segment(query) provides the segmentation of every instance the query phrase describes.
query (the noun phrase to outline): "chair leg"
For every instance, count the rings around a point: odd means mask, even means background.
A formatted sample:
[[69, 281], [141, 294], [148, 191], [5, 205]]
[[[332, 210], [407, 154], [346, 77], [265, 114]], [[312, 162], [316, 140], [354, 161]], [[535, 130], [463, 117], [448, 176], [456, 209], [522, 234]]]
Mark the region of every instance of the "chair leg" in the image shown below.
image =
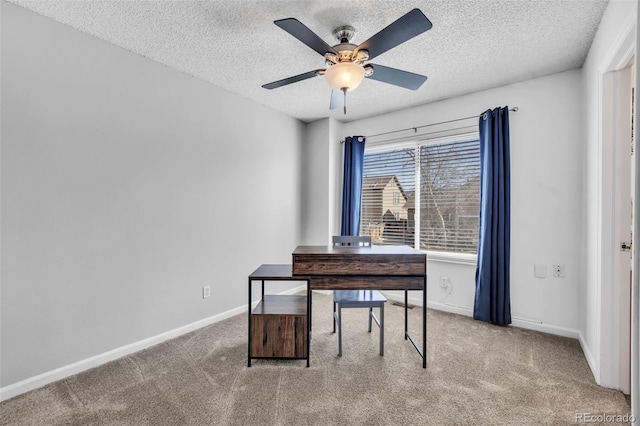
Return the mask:
[[342, 307], [340, 304], [338, 307], [337, 323], [338, 331], [338, 344], [339, 348], [338, 355], [340, 358], [342, 355], [342, 330], [341, 313]]
[[384, 354], [384, 303], [380, 305], [380, 330], [379, 328], [380, 336], [380, 355], [383, 356]]
[[368, 332], [371, 332], [372, 328], [372, 323], [373, 307], [369, 307], [368, 324]]
[[336, 331], [336, 303], [334, 299], [333, 306], [333, 333], [337, 332]]

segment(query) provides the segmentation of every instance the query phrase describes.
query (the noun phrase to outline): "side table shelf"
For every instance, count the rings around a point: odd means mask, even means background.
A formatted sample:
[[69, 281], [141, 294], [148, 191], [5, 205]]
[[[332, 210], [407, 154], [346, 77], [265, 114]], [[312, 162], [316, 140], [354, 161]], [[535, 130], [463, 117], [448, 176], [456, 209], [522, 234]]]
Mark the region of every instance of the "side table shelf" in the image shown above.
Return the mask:
[[[292, 266], [288, 265], [262, 265], [250, 275], [248, 280], [249, 308], [252, 304], [252, 281], [262, 281], [261, 299], [256, 307], [249, 312], [248, 329], [248, 368], [252, 359], [306, 359], [309, 367], [309, 349], [310, 329], [309, 312], [310, 308], [309, 283], [308, 277], [292, 275]], [[264, 281], [305, 281], [307, 285], [307, 295], [264, 295]]]

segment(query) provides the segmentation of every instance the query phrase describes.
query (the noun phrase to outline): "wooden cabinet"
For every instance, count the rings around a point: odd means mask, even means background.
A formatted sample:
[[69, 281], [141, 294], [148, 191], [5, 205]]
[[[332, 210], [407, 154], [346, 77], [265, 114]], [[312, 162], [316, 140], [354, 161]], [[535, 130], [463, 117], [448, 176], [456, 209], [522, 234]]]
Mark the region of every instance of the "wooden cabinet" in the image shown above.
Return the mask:
[[[306, 359], [309, 367], [309, 330], [310, 326], [309, 313], [310, 309], [309, 278], [302, 276], [292, 276], [292, 265], [262, 265], [249, 276], [249, 306], [253, 304], [252, 295], [252, 289], [253, 281], [261, 281], [261, 299], [256, 307], [250, 310], [248, 323], [248, 365], [250, 368], [252, 359], [268, 358], [287, 359]], [[265, 295], [265, 281], [306, 281], [306, 295]]]
[[283, 295], [265, 295], [251, 314], [251, 336], [250, 349], [252, 358], [307, 358], [307, 335], [308, 331], [307, 312], [307, 296]]

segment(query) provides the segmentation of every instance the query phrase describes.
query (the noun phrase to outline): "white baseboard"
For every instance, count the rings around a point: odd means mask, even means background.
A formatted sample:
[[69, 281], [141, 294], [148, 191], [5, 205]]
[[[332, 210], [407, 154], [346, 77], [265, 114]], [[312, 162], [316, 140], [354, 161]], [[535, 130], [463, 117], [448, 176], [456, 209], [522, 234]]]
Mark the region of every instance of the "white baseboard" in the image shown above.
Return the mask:
[[[239, 314], [247, 312], [247, 304], [192, 323], [109, 351], [41, 374], [4, 387], [0, 388], [0, 402], [54, 382], [96, 367], [169, 340]], [[280, 293], [284, 295], [297, 293], [306, 290], [306, 284]], [[253, 304], [257, 305], [258, 301]]]
[[520, 319], [512, 317], [512, 325], [517, 327], [550, 334], [571, 338], [578, 339], [579, 331], [574, 329], [546, 324], [539, 322], [526, 319]]
[[[579, 339], [579, 331], [573, 329], [541, 323], [542, 322], [512, 316], [512, 326], [572, 338]], [[427, 307], [431, 309], [452, 313], [469, 317], [473, 317], [473, 309], [468, 307], [432, 301], [427, 301]], [[404, 295], [400, 295], [392, 293], [385, 293], [385, 296], [389, 299], [400, 303], [404, 303]], [[422, 306], [422, 297], [413, 297], [409, 296], [408, 301], [410, 305]], [[587, 356], [586, 351], [584, 356]]]
[[599, 370], [598, 365], [595, 360], [591, 352], [581, 331], [578, 331], [578, 339], [583, 352], [586, 358], [588, 364], [591, 370], [595, 380], [598, 384], [600, 383]]
[[437, 310], [456, 314], [469, 317], [473, 317], [473, 310], [470, 308], [462, 306], [450, 304], [441, 303], [439, 302], [427, 301], [427, 306], [428, 308]]
[[[532, 330], [560, 336], [578, 339], [579, 333], [577, 330], [567, 328], [543, 323], [538, 321], [518, 317], [512, 315], [512, 326], [520, 328]], [[461, 306], [428, 301], [427, 306], [432, 309], [453, 313], [470, 317], [473, 317], [473, 309], [468, 307]]]
[[[400, 303], [404, 304], [404, 294], [393, 293], [389, 293], [385, 291], [382, 291], [387, 299]], [[412, 297], [411, 295], [417, 293], [413, 292], [409, 294], [408, 301], [409, 305], [422, 306], [422, 296], [420, 293], [420, 297]], [[426, 307], [430, 307], [429, 302]]]

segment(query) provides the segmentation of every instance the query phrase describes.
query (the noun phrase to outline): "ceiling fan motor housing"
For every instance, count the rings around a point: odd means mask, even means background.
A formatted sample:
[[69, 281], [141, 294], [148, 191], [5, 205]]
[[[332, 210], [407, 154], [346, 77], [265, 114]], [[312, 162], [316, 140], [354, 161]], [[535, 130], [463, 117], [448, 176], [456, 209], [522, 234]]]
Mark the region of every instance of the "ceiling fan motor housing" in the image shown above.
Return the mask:
[[368, 52], [365, 50], [356, 51], [357, 45], [350, 43], [355, 34], [355, 28], [348, 26], [342, 26], [335, 29], [332, 33], [340, 43], [331, 47], [337, 52], [337, 54], [329, 53], [325, 54], [326, 62], [326, 66], [329, 67], [335, 64], [345, 62], [354, 62], [362, 65], [362, 63], [368, 59]]
[[333, 30], [332, 35], [341, 43], [349, 43], [355, 35], [355, 28], [351, 26], [341, 26]]

